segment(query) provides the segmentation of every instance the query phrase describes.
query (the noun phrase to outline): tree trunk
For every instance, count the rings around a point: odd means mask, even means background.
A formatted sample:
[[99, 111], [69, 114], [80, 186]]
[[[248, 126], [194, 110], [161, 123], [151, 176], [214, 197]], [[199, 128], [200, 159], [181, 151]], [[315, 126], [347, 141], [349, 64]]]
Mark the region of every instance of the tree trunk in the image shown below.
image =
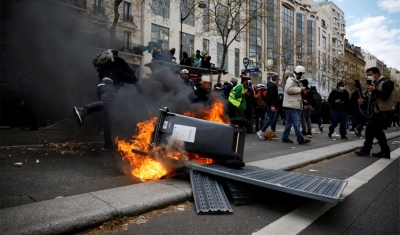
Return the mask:
[[120, 3], [121, 5], [122, 0], [115, 0], [114, 3], [113, 9], [114, 11], [114, 16], [113, 23], [110, 30], [110, 47], [113, 48], [115, 47], [116, 31], [117, 25], [119, 20], [120, 14], [118, 10]]
[[[224, 47], [223, 52], [222, 58], [221, 65], [219, 65], [220, 70], [223, 70], [224, 69], [224, 65], [228, 48]], [[221, 83], [221, 78], [222, 74], [220, 72], [218, 75], [217, 83]], [[224, 45], [226, 45], [225, 43]]]

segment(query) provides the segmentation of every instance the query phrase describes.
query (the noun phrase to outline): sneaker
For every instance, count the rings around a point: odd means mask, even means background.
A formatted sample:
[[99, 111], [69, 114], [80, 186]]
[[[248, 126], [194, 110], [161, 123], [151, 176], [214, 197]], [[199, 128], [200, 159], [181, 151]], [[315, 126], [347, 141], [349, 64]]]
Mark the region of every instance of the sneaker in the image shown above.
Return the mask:
[[103, 146], [102, 149], [103, 151], [108, 152], [113, 152], [118, 151], [118, 147], [114, 145], [110, 147], [107, 147]]
[[282, 142], [285, 143], [293, 143], [293, 141], [289, 139], [282, 139]]
[[224, 70], [226, 69], [222, 70], [222, 73], [225, 75], [229, 73], [230, 72], [228, 72]]
[[310, 143], [311, 141], [307, 139], [303, 139], [303, 141], [297, 143], [301, 144], [299, 145]]
[[368, 153], [361, 150], [359, 151], [355, 151], [355, 154], [359, 156], [366, 156], [366, 157], [370, 156], [370, 155], [369, 151]]
[[323, 126], [319, 126], [319, 129], [322, 134], [323, 131]]
[[340, 138], [343, 140], [347, 140], [349, 139], [345, 136]]
[[83, 115], [82, 108], [78, 108], [74, 106], [73, 111], [74, 117], [75, 115], [76, 121], [77, 121], [79, 125], [83, 125], [84, 113]]
[[373, 158], [374, 157], [378, 157], [383, 158], [390, 159], [390, 151], [389, 153], [385, 153], [381, 151], [377, 153], [372, 153]]
[[264, 136], [264, 132], [262, 132], [261, 130], [257, 132], [258, 137], [262, 140], [265, 140]]
[[307, 132], [306, 134], [308, 138], [312, 138], [313, 137], [311, 131]]
[[360, 130], [354, 129], [354, 133], [359, 137], [361, 137], [361, 135], [359, 131]]

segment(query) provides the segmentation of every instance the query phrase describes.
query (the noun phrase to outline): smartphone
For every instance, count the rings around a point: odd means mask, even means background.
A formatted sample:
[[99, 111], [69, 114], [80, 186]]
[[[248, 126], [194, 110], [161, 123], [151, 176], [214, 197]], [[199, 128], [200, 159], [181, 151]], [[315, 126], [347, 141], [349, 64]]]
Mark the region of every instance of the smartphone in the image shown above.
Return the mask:
[[360, 81], [359, 80], [355, 80], [355, 86], [357, 87], [361, 86]]
[[372, 80], [367, 80], [367, 85], [373, 85], [372, 82]]

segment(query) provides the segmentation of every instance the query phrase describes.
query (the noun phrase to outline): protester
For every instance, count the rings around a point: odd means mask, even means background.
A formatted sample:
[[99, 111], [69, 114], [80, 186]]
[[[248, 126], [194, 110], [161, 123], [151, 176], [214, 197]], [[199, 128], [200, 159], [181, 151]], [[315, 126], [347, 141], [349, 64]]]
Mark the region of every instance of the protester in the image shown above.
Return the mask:
[[228, 99], [229, 101], [229, 116], [230, 118], [239, 117], [244, 117], [244, 112], [246, 109], [246, 101], [245, 97], [248, 92], [248, 89], [244, 88], [248, 86], [248, 82], [251, 78], [243, 76], [241, 79], [241, 83], [237, 84], [231, 91]]
[[267, 84], [266, 108], [265, 108], [268, 118], [268, 119], [263, 126], [257, 133], [260, 139], [265, 139], [264, 136], [266, 129], [270, 126], [272, 131], [275, 133], [274, 138], [277, 138], [276, 133], [276, 124], [278, 120], [279, 114], [279, 105], [280, 107], [279, 100], [278, 85], [280, 81], [279, 75], [278, 74], [274, 74], [271, 78], [271, 80]]
[[139, 84], [134, 71], [130, 69], [129, 65], [122, 58], [118, 57], [118, 51], [107, 50], [97, 57], [93, 62], [99, 75], [99, 82], [97, 86], [97, 93], [99, 101], [91, 103], [79, 108], [73, 106], [73, 113], [79, 125], [83, 125], [85, 116], [97, 111], [103, 110], [104, 144], [101, 150], [108, 151], [115, 151], [117, 149], [113, 142], [111, 130], [112, 130], [113, 120], [112, 110], [116, 94], [120, 87], [124, 86], [124, 83], [135, 84], [138, 92], [142, 94], [142, 89]]
[[366, 70], [367, 78], [368, 80], [372, 81], [371, 85], [367, 85], [367, 90], [371, 93], [369, 99], [359, 99], [359, 104], [363, 104], [368, 102], [367, 107], [367, 111], [368, 121], [366, 127], [365, 134], [365, 138], [364, 145], [361, 150], [354, 152], [359, 156], [369, 156], [373, 144], [373, 140], [375, 137], [378, 141], [381, 151], [377, 153], [373, 153], [372, 156], [390, 159], [390, 149], [387, 142], [387, 139], [383, 130], [383, 125], [382, 121], [385, 113], [394, 110], [394, 83], [390, 80], [380, 74], [380, 70], [376, 67], [372, 67]]
[[191, 66], [192, 66], [191, 58], [189, 57], [188, 56], [187, 52], [183, 52], [182, 55], [182, 61], [180, 61], [180, 65]]
[[348, 139], [346, 135], [347, 124], [348, 118], [347, 114], [349, 102], [349, 94], [345, 88], [345, 84], [341, 81], [337, 83], [337, 85], [336, 89], [331, 92], [328, 98], [328, 101], [330, 105], [332, 122], [330, 126], [329, 127], [329, 131], [328, 136], [331, 137], [334, 131], [338, 124], [339, 122], [340, 124], [339, 131], [341, 138], [341, 139], [346, 140]]
[[322, 105], [323, 100], [321, 96], [318, 92], [315, 86], [311, 86], [310, 88], [310, 92], [313, 98], [313, 108], [311, 114], [311, 115], [317, 122], [320, 132], [323, 132], [323, 128], [321, 119]]
[[296, 134], [298, 144], [305, 144], [311, 142], [310, 140], [304, 138], [301, 132], [299, 127], [300, 119], [300, 113], [303, 107], [302, 96], [301, 98], [301, 93], [305, 91], [306, 89], [299, 80], [305, 72], [305, 68], [302, 66], [296, 66], [294, 73], [288, 77], [286, 83], [284, 93], [283, 108], [286, 108], [286, 125], [283, 134], [282, 138], [282, 142], [287, 143], [293, 143], [293, 141], [289, 139], [289, 136], [292, 125], [293, 126]]
[[312, 131], [311, 122], [311, 113], [313, 106], [313, 97], [309, 87], [308, 86], [308, 80], [306, 79], [301, 80], [303, 86], [307, 88], [306, 89], [302, 94], [303, 104], [303, 108], [301, 111], [301, 119], [302, 135], [307, 135], [309, 138], [313, 138], [312, 137], [311, 129]]
[[264, 126], [266, 116], [265, 118], [265, 115], [266, 111], [265, 107], [267, 94], [266, 89], [264, 84], [258, 84], [256, 88], [254, 96], [255, 102], [255, 108], [254, 113], [255, 111], [255, 118], [256, 130], [260, 130], [260, 128]]

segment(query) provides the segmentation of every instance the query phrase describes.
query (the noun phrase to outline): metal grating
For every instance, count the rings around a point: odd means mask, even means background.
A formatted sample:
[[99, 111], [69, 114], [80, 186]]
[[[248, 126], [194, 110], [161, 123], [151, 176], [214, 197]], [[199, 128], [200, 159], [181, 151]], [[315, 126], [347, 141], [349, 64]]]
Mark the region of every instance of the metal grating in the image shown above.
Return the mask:
[[227, 198], [222, 186], [218, 180], [214, 177], [210, 175], [191, 169], [190, 174], [191, 184], [197, 213], [232, 213], [233, 211]]
[[191, 168], [199, 171], [251, 184], [287, 193], [314, 199], [334, 203], [338, 203], [341, 195], [347, 183], [347, 181], [340, 180], [308, 175], [298, 173], [279, 170], [261, 168], [253, 166], [247, 166], [237, 169], [230, 168], [220, 165], [202, 165], [192, 164]]
[[249, 184], [245, 184], [242, 182], [235, 181], [231, 180], [227, 180], [225, 183], [226, 188], [228, 192], [228, 195], [230, 195], [234, 205], [236, 206], [243, 205], [253, 204], [257, 202], [257, 196], [256, 198], [257, 193], [256, 191], [258, 187]]

